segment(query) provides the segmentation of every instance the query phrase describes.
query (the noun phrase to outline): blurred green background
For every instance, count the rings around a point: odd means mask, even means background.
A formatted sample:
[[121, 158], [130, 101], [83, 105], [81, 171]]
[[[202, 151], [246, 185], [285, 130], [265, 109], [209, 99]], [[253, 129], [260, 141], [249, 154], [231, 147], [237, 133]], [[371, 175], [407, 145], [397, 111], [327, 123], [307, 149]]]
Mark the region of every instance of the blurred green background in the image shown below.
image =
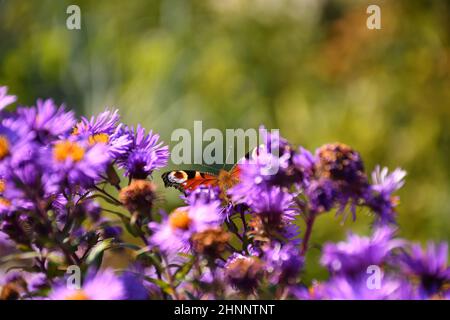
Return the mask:
[[[407, 183], [400, 193], [399, 219], [400, 235], [412, 240], [450, 240], [450, 76], [450, 1], [398, 1], [257, 0], [162, 0], [158, 1], [116, 0], [84, 1], [0, 0], [0, 84], [9, 86], [10, 92], [18, 95], [22, 104], [32, 105], [37, 97], [54, 97], [58, 103], [64, 102], [79, 114], [93, 115], [108, 106], [119, 108], [125, 122], [142, 125], [161, 134], [164, 141], [169, 142], [172, 131], [177, 128], [192, 129], [194, 120], [203, 120], [203, 128], [257, 128], [261, 123], [270, 128], [279, 128], [283, 136], [312, 150], [325, 143], [339, 141], [350, 145], [362, 153], [368, 172], [378, 163], [394, 168], [399, 166], [408, 170]], [[347, 221], [343, 226], [330, 215], [321, 217], [315, 227], [313, 243], [342, 239], [348, 229], [367, 234], [372, 217], [361, 211], [356, 222]], [[67, 30], [66, 7], [76, 3], [81, 9], [81, 30]], [[368, 4], [378, 4], [381, 8], [382, 30], [367, 30]], [[162, 185], [160, 191], [166, 199], [162, 206], [170, 209], [181, 203], [175, 190], [162, 191]], [[315, 268], [310, 275], [320, 274]], [[310, 255], [317, 257], [318, 249]]]

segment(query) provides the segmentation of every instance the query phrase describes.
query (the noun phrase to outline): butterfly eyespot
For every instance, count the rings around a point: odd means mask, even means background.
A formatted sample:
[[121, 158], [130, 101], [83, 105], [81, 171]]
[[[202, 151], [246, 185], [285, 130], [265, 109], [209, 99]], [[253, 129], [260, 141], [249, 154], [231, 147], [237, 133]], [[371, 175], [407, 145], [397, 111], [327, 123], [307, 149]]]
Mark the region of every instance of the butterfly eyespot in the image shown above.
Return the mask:
[[188, 179], [188, 176], [186, 172], [182, 171], [176, 171], [169, 173], [169, 174], [168, 178], [170, 182], [176, 183], [180, 184], [184, 182]]

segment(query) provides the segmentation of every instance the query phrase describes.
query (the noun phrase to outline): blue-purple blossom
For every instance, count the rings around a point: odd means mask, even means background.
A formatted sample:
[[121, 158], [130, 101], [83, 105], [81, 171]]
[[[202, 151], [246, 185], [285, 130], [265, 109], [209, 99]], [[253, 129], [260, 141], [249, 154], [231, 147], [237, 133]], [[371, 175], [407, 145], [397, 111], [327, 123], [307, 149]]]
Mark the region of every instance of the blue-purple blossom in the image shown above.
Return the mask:
[[12, 95], [8, 95], [7, 93], [8, 89], [6, 86], [0, 86], [0, 111], [2, 110], [9, 105], [13, 103], [17, 100], [17, 97]]
[[378, 286], [373, 286], [364, 278], [353, 279], [341, 276], [337, 276], [327, 283], [326, 283], [322, 289], [322, 299], [331, 300], [405, 300], [414, 299], [414, 294], [409, 283], [395, 279], [390, 279], [386, 277], [382, 277]]
[[350, 277], [357, 277], [366, 272], [369, 266], [374, 265], [381, 267], [391, 256], [393, 250], [402, 246], [404, 241], [394, 238], [395, 229], [390, 227], [385, 226], [376, 229], [371, 237], [363, 237], [350, 233], [345, 242], [332, 243], [328, 243], [323, 246], [322, 255], [320, 262], [329, 269], [332, 274], [338, 274]]
[[90, 145], [85, 142], [70, 139], [60, 140], [55, 142], [48, 157], [48, 166], [60, 183], [64, 184], [66, 183], [84, 186], [90, 186], [105, 172], [109, 159], [107, 148], [101, 144]]
[[196, 188], [190, 192], [186, 195], [181, 195], [181, 197], [185, 202], [188, 205], [193, 205], [197, 203], [207, 203], [220, 201], [220, 188], [216, 187], [204, 186], [198, 186], [200, 187]]
[[292, 153], [288, 152], [278, 155], [271, 153], [265, 145], [260, 145], [249, 159], [242, 159], [238, 164], [240, 172], [239, 183], [228, 191], [234, 201], [241, 203], [246, 203], [250, 205], [258, 196], [261, 190], [265, 190], [269, 187], [287, 187], [291, 185], [295, 182], [301, 182], [302, 174], [292, 164]]
[[77, 288], [75, 283], [70, 282], [70, 280], [66, 280], [54, 288], [49, 295], [50, 300], [121, 300], [126, 298], [126, 289], [124, 284], [119, 277], [110, 270], [105, 270], [93, 275], [89, 276], [79, 288]]
[[[405, 172], [398, 168], [391, 173], [385, 168], [376, 167], [371, 182], [367, 179], [361, 155], [349, 146], [339, 143], [322, 145], [314, 154], [302, 147], [295, 148], [276, 132], [262, 132], [262, 144], [238, 163], [229, 182], [229, 172], [222, 170], [217, 179], [219, 186], [200, 186], [181, 196], [186, 205], [167, 214], [155, 212], [162, 196], [152, 179], [152, 173], [168, 164], [169, 151], [156, 134], [141, 127], [131, 128], [120, 122], [118, 111], [107, 110], [95, 116], [76, 121], [72, 112], [56, 106], [52, 100], [38, 100], [36, 107], [19, 107], [15, 112], [2, 110], [17, 99], [7, 94], [6, 87], [0, 88], [0, 256], [15, 253], [1, 260], [18, 258], [25, 259], [28, 271], [10, 272], [0, 278], [0, 299], [73, 299], [77, 300], [116, 299], [219, 299], [223, 298], [371, 299], [448, 299], [450, 274], [447, 259], [448, 245], [430, 243], [425, 249], [395, 237], [395, 208], [399, 200], [394, 194], [404, 183]], [[355, 213], [358, 207], [370, 210], [376, 217], [372, 236], [360, 236], [350, 233], [345, 241], [334, 243], [313, 243], [319, 214], [335, 210], [340, 214]], [[126, 272], [116, 274], [109, 269], [101, 270], [105, 249], [115, 253], [126, 250], [134, 253]], [[315, 258], [310, 252], [319, 246], [322, 252], [320, 262], [328, 271], [327, 281], [313, 280], [309, 287], [309, 270], [303, 270], [306, 260]], [[63, 271], [71, 265], [79, 265], [81, 272], [81, 286], [77, 287], [72, 278], [63, 278]], [[305, 234], [298, 232], [301, 218], [305, 224]]]
[[74, 112], [70, 111], [66, 111], [64, 106], [57, 107], [52, 99], [43, 100], [39, 99], [37, 102], [35, 107], [20, 107], [17, 111], [17, 117], [15, 121], [17, 125], [21, 125], [31, 131], [34, 131], [36, 135], [35, 137], [40, 143], [44, 144], [48, 143], [54, 139], [67, 136], [71, 131], [75, 123]]
[[270, 247], [264, 248], [264, 269], [268, 272], [271, 283], [276, 284], [288, 284], [296, 282], [304, 262], [303, 257], [299, 255], [299, 251], [297, 247], [291, 243], [283, 245], [279, 243], [275, 243]]
[[426, 249], [424, 249], [418, 244], [412, 244], [410, 252], [404, 252], [400, 258], [400, 266], [405, 273], [413, 276], [419, 278], [419, 293], [422, 298], [430, 298], [442, 291], [441, 289], [450, 285], [450, 268], [447, 261], [448, 255], [448, 245], [444, 243], [437, 244], [430, 242], [427, 245]]
[[145, 300], [149, 298], [149, 293], [147, 289], [144, 285], [144, 281], [140, 276], [135, 273], [125, 271], [120, 277], [121, 280], [124, 286], [124, 299], [129, 300]]
[[147, 134], [145, 133], [145, 129], [138, 125], [136, 129], [132, 128], [127, 128], [125, 131], [131, 136], [132, 140], [129, 151], [118, 159], [118, 166], [124, 169], [127, 176], [137, 179], [144, 179], [155, 170], [166, 166], [169, 156], [168, 147], [163, 145], [163, 142], [159, 142], [159, 135], [155, 134], [151, 131]]
[[223, 223], [223, 219], [219, 202], [213, 202], [211, 203], [200, 203], [187, 207], [180, 207], [167, 216], [161, 223], [151, 222], [148, 227], [154, 232], [150, 239], [150, 243], [169, 253], [186, 252], [190, 247], [190, 241], [191, 237], [194, 233], [201, 232], [210, 228], [218, 227]]
[[314, 156], [311, 152], [306, 149], [302, 147], [299, 147], [298, 152], [295, 153], [292, 158], [293, 165], [302, 173], [303, 183], [307, 185], [310, 180], [313, 176], [314, 172], [315, 157]]
[[92, 116], [89, 120], [83, 116], [82, 119], [76, 126], [73, 132], [74, 135], [87, 140], [91, 145], [99, 143], [104, 144], [108, 147], [108, 151], [114, 159], [125, 154], [129, 151], [132, 140], [131, 135], [124, 129], [123, 125], [118, 123], [120, 117], [117, 110], [113, 111], [107, 110], [98, 115], [97, 117]]
[[321, 178], [323, 179], [314, 180], [310, 182], [305, 191], [309, 201], [309, 209], [313, 214], [324, 212], [331, 210], [334, 206], [336, 202], [337, 196], [337, 189], [335, 184], [332, 180]]
[[394, 197], [392, 194], [403, 186], [404, 182], [404, 178], [407, 172], [398, 168], [389, 174], [386, 167], [382, 169], [378, 166], [377, 166], [372, 174], [372, 183], [366, 196], [367, 205], [377, 214], [377, 222], [384, 223], [395, 223], [395, 208], [398, 202], [398, 198]]

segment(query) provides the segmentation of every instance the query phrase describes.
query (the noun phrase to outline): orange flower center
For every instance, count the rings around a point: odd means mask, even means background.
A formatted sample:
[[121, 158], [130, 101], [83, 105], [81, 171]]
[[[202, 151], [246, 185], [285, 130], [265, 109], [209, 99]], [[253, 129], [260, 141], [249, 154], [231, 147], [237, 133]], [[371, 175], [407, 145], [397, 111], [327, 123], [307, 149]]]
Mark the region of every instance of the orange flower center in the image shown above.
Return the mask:
[[1, 179], [0, 180], [0, 193], [3, 193], [5, 190], [5, 180]]
[[66, 140], [67, 141], [61, 141], [57, 142], [53, 150], [53, 155], [55, 160], [62, 162], [66, 161], [67, 159], [71, 159], [72, 161], [77, 162], [83, 159], [85, 152], [84, 148], [77, 143]]
[[2, 197], [0, 197], [0, 206], [6, 207], [10, 207], [11, 206], [11, 202], [8, 200]]
[[191, 220], [189, 216], [187, 211], [183, 210], [176, 210], [170, 214], [169, 218], [169, 222], [170, 226], [174, 229], [178, 229], [187, 230], [191, 224]]
[[1, 135], [0, 135], [0, 160], [3, 160], [8, 154], [9, 156], [10, 151], [10, 147], [8, 139], [5, 136]]
[[90, 144], [91, 145], [95, 145], [93, 144], [100, 143], [107, 144], [109, 140], [109, 136], [107, 134], [103, 133], [100, 133], [96, 134], [89, 136], [88, 140]]
[[91, 300], [88, 296], [83, 290], [79, 289], [80, 290], [77, 290], [73, 293], [65, 297], [65, 300]]

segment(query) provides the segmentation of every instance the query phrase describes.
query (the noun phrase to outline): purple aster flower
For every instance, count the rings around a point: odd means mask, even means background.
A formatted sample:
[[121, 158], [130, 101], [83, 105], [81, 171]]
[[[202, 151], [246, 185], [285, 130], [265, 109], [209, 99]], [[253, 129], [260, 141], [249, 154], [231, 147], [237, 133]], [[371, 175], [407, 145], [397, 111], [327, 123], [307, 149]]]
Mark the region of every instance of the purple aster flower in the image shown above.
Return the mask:
[[52, 300], [121, 300], [126, 298], [125, 286], [119, 277], [115, 275], [112, 271], [107, 269], [87, 278], [82, 285], [81, 288], [75, 288], [65, 282], [65, 281], [57, 286], [50, 292], [49, 297]]
[[172, 212], [169, 216], [165, 217], [161, 223], [150, 222], [149, 227], [154, 233], [150, 239], [150, 243], [158, 247], [163, 251], [170, 253], [185, 252], [189, 250], [190, 246], [190, 241], [192, 234], [203, 231], [207, 229], [220, 226], [223, 221], [219, 202], [201, 203], [186, 207], [181, 207]]
[[407, 172], [399, 168], [395, 169], [391, 174], [388, 174], [388, 168], [384, 167], [382, 170], [378, 165], [372, 174], [372, 189], [377, 192], [391, 194], [401, 188], [404, 184], [404, 178]]
[[298, 248], [291, 243], [286, 244], [282, 246], [280, 243], [275, 243], [270, 247], [264, 248], [264, 256], [265, 268], [269, 275], [269, 278], [272, 284], [277, 284], [281, 283], [288, 284], [295, 283], [302, 267], [304, 262], [303, 257], [300, 256]]
[[258, 155], [248, 159], [241, 160], [238, 165], [240, 170], [239, 183], [227, 191], [233, 200], [238, 203], [246, 203], [251, 206], [253, 202], [258, 199], [260, 192], [270, 187], [274, 187], [279, 185], [277, 182], [279, 177], [283, 175], [282, 172], [284, 169], [288, 168], [289, 164], [290, 154], [286, 154], [281, 157], [277, 157], [267, 151], [263, 145], [258, 148]]
[[10, 169], [11, 171], [11, 166], [17, 166], [20, 162], [32, 159], [33, 148], [36, 147], [30, 142], [33, 137], [33, 133], [25, 132], [23, 126], [22, 128], [10, 127], [4, 122], [0, 126], [0, 174], [3, 175], [7, 174]]
[[75, 124], [75, 120], [73, 111], [66, 111], [64, 106], [57, 107], [52, 99], [42, 100], [38, 99], [36, 107], [22, 107], [17, 109], [17, 118], [15, 119], [16, 125], [24, 125], [27, 129], [36, 133], [36, 138], [41, 144], [46, 144], [57, 138], [67, 136], [70, 132]]
[[388, 175], [388, 169], [386, 168], [381, 169], [378, 165], [372, 174], [372, 183], [366, 197], [367, 205], [377, 214], [378, 218], [377, 222], [382, 223], [395, 223], [395, 208], [398, 202], [398, 198], [393, 196], [392, 194], [403, 186], [404, 182], [404, 178], [407, 172], [398, 168]]
[[366, 272], [368, 267], [372, 265], [380, 266], [384, 264], [391, 255], [393, 249], [400, 247], [405, 243], [402, 240], [394, 239], [395, 229], [387, 226], [376, 228], [371, 238], [363, 237], [350, 233], [347, 238], [347, 242], [340, 242], [336, 244], [332, 243], [328, 243], [323, 246], [323, 251], [320, 263], [325, 266], [334, 274], [345, 275], [351, 277], [357, 277]]
[[124, 286], [125, 296], [124, 294], [126, 300], [145, 300], [149, 298], [149, 293], [147, 289], [144, 285], [142, 277], [135, 273], [126, 271], [120, 276], [120, 278]]
[[414, 299], [413, 291], [409, 283], [402, 281], [385, 277], [381, 279], [379, 288], [369, 286], [366, 278], [360, 278], [355, 280], [339, 276], [334, 278], [324, 285], [323, 292], [324, 298], [328, 300], [405, 300]]
[[126, 154], [119, 158], [118, 163], [118, 167], [125, 169], [125, 174], [135, 179], [144, 179], [156, 169], [159, 169], [167, 165], [169, 155], [168, 146], [164, 146], [162, 142], [158, 142], [159, 138], [159, 134], [153, 134], [151, 130], [148, 134], [145, 133], [145, 129], [138, 125], [136, 129], [132, 128], [127, 128], [125, 131], [131, 135], [132, 139], [132, 144], [130, 145], [130, 149]]
[[[167, 277], [166, 273], [158, 275], [158, 273], [156, 269], [153, 265], [149, 266], [144, 266], [139, 263], [134, 263], [124, 272], [122, 276], [132, 274], [137, 278], [141, 280], [144, 287], [146, 293], [146, 297], [141, 299], [147, 299], [147, 298], [154, 299], [162, 299], [162, 292], [160, 288], [153, 282], [147, 279], [157, 279], [161, 278], [163, 281], [167, 281], [166, 277]], [[142, 288], [139, 288], [139, 296], [143, 295]], [[168, 263], [174, 265], [175, 265], [175, 261], [169, 260]], [[124, 283], [127, 291], [127, 286], [131, 287], [131, 284]], [[130, 299], [131, 294], [127, 294], [129, 300], [134, 300]], [[132, 294], [132, 296], [136, 296], [136, 294]], [[139, 301], [140, 299], [134, 299]]]
[[313, 213], [317, 213], [326, 212], [332, 209], [336, 203], [337, 195], [337, 189], [335, 184], [332, 180], [326, 179], [320, 179], [318, 180], [313, 180], [306, 188], [305, 194], [307, 195], [309, 202], [309, 210]]
[[299, 228], [294, 222], [299, 212], [295, 206], [294, 197], [290, 194], [277, 187], [268, 187], [264, 189], [250, 201], [250, 211], [253, 216], [249, 224], [252, 230], [249, 233], [257, 239], [265, 241], [273, 238], [286, 241], [289, 240], [297, 243], [301, 240], [298, 238], [299, 232]]
[[31, 156], [32, 159], [23, 160], [17, 162], [13, 160], [7, 164], [4, 179], [4, 186], [3, 197], [10, 202], [11, 211], [24, 211], [35, 210], [37, 207], [36, 199], [49, 200], [53, 197], [53, 192], [58, 187], [47, 167], [42, 164], [42, 154], [38, 153], [42, 150], [35, 148], [31, 148], [27, 157]]
[[105, 146], [101, 144], [90, 145], [85, 142], [68, 139], [55, 142], [52, 148], [51, 153], [48, 157], [48, 166], [63, 184], [89, 186], [93, 184], [95, 180], [99, 178], [101, 174], [105, 172], [106, 166], [110, 160]]
[[252, 156], [248, 159], [244, 158], [238, 162], [240, 172], [239, 183], [230, 190], [229, 194], [233, 197], [235, 201], [242, 202], [248, 202], [248, 197], [256, 196], [261, 188], [272, 187], [284, 187], [288, 188], [295, 183], [300, 184], [303, 182], [303, 174], [299, 168], [293, 164], [293, 152], [285, 152], [280, 155], [273, 154], [264, 144], [255, 149]]
[[193, 205], [197, 203], [208, 203], [213, 202], [220, 201], [220, 188], [216, 187], [204, 186], [198, 186], [200, 187], [196, 188], [190, 192], [186, 195], [181, 195], [181, 198], [184, 200], [187, 205]]
[[125, 154], [129, 149], [132, 142], [132, 138], [129, 133], [125, 131], [122, 124], [118, 125], [119, 117], [118, 110], [112, 111], [107, 110], [95, 117], [94, 116], [89, 120], [83, 116], [82, 119], [76, 126], [72, 134], [88, 140], [91, 145], [93, 144], [100, 143], [107, 145], [110, 154], [114, 159]]
[[93, 116], [90, 119], [90, 120], [85, 117], [82, 117], [82, 120], [76, 125], [73, 134], [82, 134], [87, 133], [91, 135], [103, 133], [110, 135], [114, 132], [120, 117], [117, 110], [112, 111], [108, 110], [103, 111], [105, 112], [100, 113], [97, 117]]
[[[268, 131], [264, 126], [260, 126], [259, 131], [259, 137], [261, 140], [261, 144], [270, 152], [276, 152], [277, 155], [281, 156], [287, 153], [291, 153], [292, 148], [288, 141], [279, 134], [279, 130], [272, 131]], [[256, 151], [257, 152], [259, 151], [259, 147]]]
[[292, 159], [293, 163], [297, 169], [298, 170], [302, 173], [303, 179], [303, 183], [308, 185], [308, 181], [313, 177], [314, 172], [315, 158], [313, 154], [309, 151], [302, 147], [300, 147], [297, 153], [294, 154]]
[[7, 200], [2, 203], [6, 206], [1, 210], [4, 214], [6, 211], [10, 213], [17, 212], [26, 212], [36, 208], [36, 199], [47, 199], [48, 191], [53, 188], [48, 170], [42, 163], [42, 150], [34, 143], [28, 143], [14, 146], [13, 153], [7, 158], [2, 161], [0, 166], [2, 173], [2, 199]]
[[17, 100], [17, 97], [12, 95], [8, 95], [7, 93], [8, 89], [6, 86], [0, 86], [0, 111], [2, 110], [9, 105], [13, 103]]
[[448, 246], [446, 243], [437, 244], [430, 242], [427, 246], [426, 250], [423, 250], [419, 244], [412, 244], [410, 252], [403, 253], [400, 257], [400, 266], [405, 273], [419, 278], [420, 281], [419, 294], [422, 298], [429, 298], [436, 294], [443, 293], [442, 290], [450, 285], [450, 269], [447, 264]]

